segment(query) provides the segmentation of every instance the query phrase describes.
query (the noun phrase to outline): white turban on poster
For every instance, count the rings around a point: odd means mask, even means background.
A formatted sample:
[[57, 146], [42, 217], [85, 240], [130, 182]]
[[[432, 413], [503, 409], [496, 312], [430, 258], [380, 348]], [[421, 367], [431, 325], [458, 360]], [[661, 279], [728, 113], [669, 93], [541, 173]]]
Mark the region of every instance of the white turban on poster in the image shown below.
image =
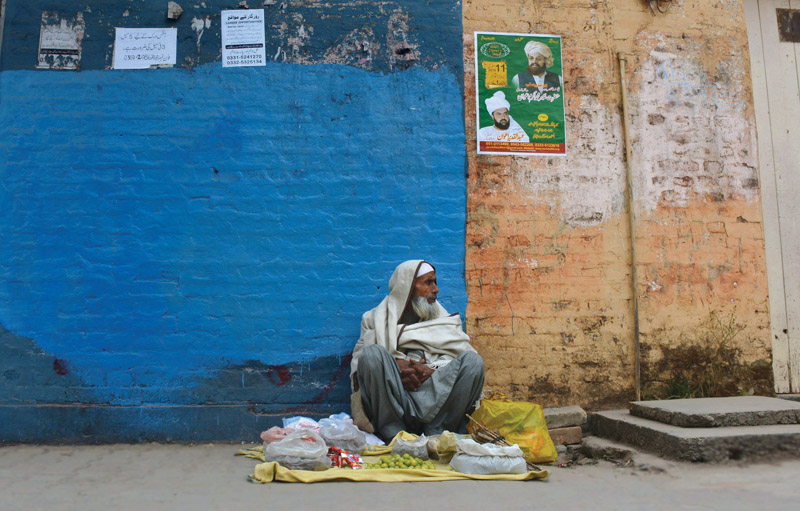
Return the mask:
[[546, 67], [550, 67], [554, 64], [553, 60], [552, 51], [546, 44], [536, 41], [530, 41], [525, 45], [524, 50], [528, 57], [534, 58], [538, 55], [542, 56], [546, 59], [545, 63]]
[[505, 98], [505, 94], [501, 91], [497, 91], [494, 95], [486, 99], [485, 102], [488, 111], [490, 115], [494, 113], [494, 111], [503, 108], [510, 109], [510, 104]]

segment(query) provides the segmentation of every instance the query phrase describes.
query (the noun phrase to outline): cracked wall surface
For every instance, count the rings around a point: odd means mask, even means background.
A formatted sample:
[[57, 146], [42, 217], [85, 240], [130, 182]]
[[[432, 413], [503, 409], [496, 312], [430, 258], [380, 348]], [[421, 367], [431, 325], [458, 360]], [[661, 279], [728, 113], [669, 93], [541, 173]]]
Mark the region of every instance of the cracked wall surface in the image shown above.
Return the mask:
[[[465, 114], [469, 161], [466, 270], [469, 304], [467, 329], [487, 363], [487, 385], [516, 397], [550, 405], [579, 404], [592, 408], [620, 405], [634, 398], [636, 361], [629, 221], [625, 205], [625, 168], [618, 52], [627, 53], [637, 261], [643, 392], [656, 393], [688, 363], [674, 356], [687, 346], [707, 347], [717, 341], [696, 334], [715, 312], [735, 315], [740, 365], [769, 361], [770, 351], [767, 286], [746, 31], [739, 1], [677, 1], [668, 15], [653, 15], [644, 2], [610, 1], [498, 1], [467, 0], [464, 4]], [[563, 36], [563, 63], [568, 145], [566, 158], [475, 155], [474, 53], [472, 32], [485, 31], [556, 34]], [[761, 373], [756, 386], [769, 389], [770, 374]]]

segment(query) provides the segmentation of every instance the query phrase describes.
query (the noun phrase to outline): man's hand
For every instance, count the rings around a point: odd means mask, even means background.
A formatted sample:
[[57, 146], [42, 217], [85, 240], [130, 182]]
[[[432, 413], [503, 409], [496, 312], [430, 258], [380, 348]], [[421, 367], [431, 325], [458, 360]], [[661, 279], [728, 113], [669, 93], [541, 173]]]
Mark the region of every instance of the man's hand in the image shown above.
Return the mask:
[[424, 363], [416, 360], [411, 360], [410, 363], [412, 368], [416, 369], [416, 374], [420, 382], [420, 386], [425, 381], [433, 375], [434, 369], [431, 368]]
[[410, 360], [401, 359], [395, 359], [398, 366], [402, 384], [405, 389], [411, 391], [417, 390], [417, 389], [421, 383], [416, 375], [416, 370], [411, 365]]
[[396, 359], [398, 366], [402, 382], [405, 389], [411, 391], [415, 391], [433, 374], [434, 370], [423, 363], [415, 360]]

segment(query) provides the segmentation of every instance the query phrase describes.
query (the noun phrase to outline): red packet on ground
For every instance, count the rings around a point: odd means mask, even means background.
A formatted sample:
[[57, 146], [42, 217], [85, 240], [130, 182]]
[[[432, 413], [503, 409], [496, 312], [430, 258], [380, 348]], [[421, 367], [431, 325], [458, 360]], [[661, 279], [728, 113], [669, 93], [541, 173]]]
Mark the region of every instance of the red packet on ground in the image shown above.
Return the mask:
[[335, 447], [330, 447], [328, 453], [329, 456], [334, 466], [339, 467], [344, 467], [348, 466], [354, 469], [359, 469], [363, 468], [363, 460], [359, 455], [350, 453], [342, 449]]

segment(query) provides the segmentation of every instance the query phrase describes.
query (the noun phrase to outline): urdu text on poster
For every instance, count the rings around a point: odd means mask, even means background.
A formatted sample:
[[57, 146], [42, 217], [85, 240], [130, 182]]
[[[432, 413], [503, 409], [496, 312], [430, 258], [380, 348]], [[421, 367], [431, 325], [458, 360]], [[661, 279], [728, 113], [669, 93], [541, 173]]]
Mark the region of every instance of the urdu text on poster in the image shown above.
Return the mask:
[[561, 156], [566, 155], [566, 141], [561, 49], [562, 45], [561, 35], [475, 32], [475, 41], [477, 124], [477, 139], [478, 153], [489, 154], [540, 155]]

